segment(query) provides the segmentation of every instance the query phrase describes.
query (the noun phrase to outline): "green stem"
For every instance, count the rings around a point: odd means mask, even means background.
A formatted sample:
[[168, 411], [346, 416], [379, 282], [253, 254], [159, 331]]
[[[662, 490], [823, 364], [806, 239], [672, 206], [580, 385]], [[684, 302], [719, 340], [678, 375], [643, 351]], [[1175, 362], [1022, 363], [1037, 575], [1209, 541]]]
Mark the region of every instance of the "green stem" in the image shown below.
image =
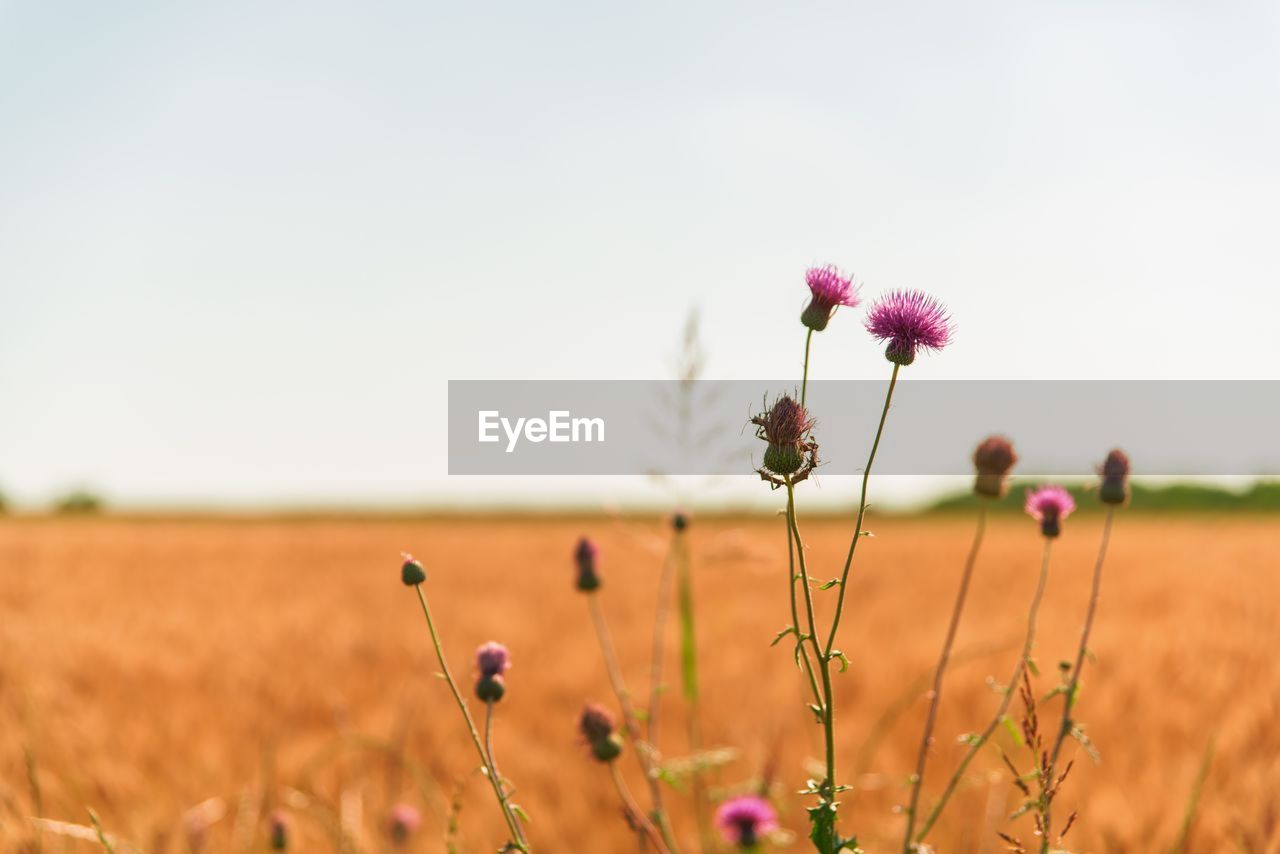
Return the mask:
[[530, 850], [515, 815], [510, 808], [496, 772], [491, 763], [487, 752], [465, 701], [449, 669], [428, 605], [427, 600], [420, 584], [414, 586], [425, 617], [442, 674], [449, 687], [466, 723], [473, 742], [494, 792], [515, 845], [522, 853]]
[[836, 607], [825, 651], [829, 657], [834, 645], [844, 606], [847, 583], [857, 546], [862, 536], [862, 527], [865, 517], [869, 479], [874, 461], [883, 433], [892, 398], [901, 366], [895, 363], [893, 368], [880, 419], [861, 483], [861, 492], [854, 534], [842, 573]]
[[599, 604], [597, 592], [588, 592], [586, 596], [610, 683], [621, 707], [625, 726], [632, 741], [635, 753], [649, 789], [654, 815], [670, 850], [674, 851], [675, 847], [662, 803], [661, 790], [653, 760], [654, 746], [641, 738], [641, 731], [630, 693], [626, 686], [602, 609]]
[[670, 854], [671, 850], [664, 834], [660, 834], [658, 830], [635, 801], [618, 770], [616, 762], [611, 761], [607, 763], [616, 790], [625, 808], [641, 831], [661, 854]]
[[[1088, 643], [1099, 599], [1101, 575], [1111, 533], [1115, 512], [1115, 505], [1109, 505], [1103, 528], [1100, 545], [1093, 573], [1090, 598], [1076, 656], [1069, 683], [1064, 697], [1062, 721], [1047, 767], [1046, 787], [1053, 785], [1058, 760], [1062, 747], [1072, 728], [1071, 714], [1082, 669], [1088, 649]], [[1044, 837], [1041, 850], [1048, 851], [1051, 811], [1051, 803], [1046, 805], [1044, 820]]]
[[807, 387], [807, 378], [808, 374], [811, 342], [814, 330], [810, 328], [807, 333], [805, 343], [805, 350], [801, 390], [800, 393], [800, 403], [802, 407], [805, 406]]
[[829, 800], [833, 801], [836, 792], [834, 738], [834, 700], [830, 672], [830, 656], [821, 649], [817, 636], [817, 629], [803, 542], [799, 532], [796, 514], [794, 485], [788, 476], [785, 481], [788, 497], [787, 512], [788, 520], [796, 546], [809, 630], [809, 637], [818, 666], [822, 685], [822, 702], [825, 749], [826, 771], [825, 789]]
[[1015, 688], [1021, 678], [1028, 661], [1034, 644], [1038, 614], [1047, 584], [1050, 563], [1052, 539], [1045, 538], [1039, 580], [1028, 613], [1026, 633], [1022, 649], [1009, 680], [1005, 687], [1002, 699], [995, 714], [981, 734], [971, 740], [969, 749], [948, 782], [941, 796], [928, 815], [915, 839], [915, 843], [921, 843], [933, 827], [947, 803], [959, 784], [967, 767], [1000, 725], [1010, 705]]
[[792, 625], [795, 631], [797, 640], [797, 647], [814, 697], [814, 701], [821, 711], [824, 702], [814, 674], [814, 668], [808, 650], [804, 644], [806, 638], [800, 627], [796, 589], [797, 582], [799, 578], [796, 573], [795, 558], [797, 545], [788, 516], [787, 528], [788, 538], [789, 572], [790, 582], [789, 586], [791, 615]]
[[951, 653], [976, 561], [985, 531], [987, 516], [987, 507], [984, 501], [979, 508], [977, 525], [973, 541], [965, 561], [959, 586], [941, 653], [936, 669], [930, 694], [930, 704], [918, 753], [907, 816], [907, 823], [903, 843], [903, 854], [909, 854], [912, 848], [912, 837], [927, 760], [929, 748], [932, 742], [940, 701], [943, 678]]

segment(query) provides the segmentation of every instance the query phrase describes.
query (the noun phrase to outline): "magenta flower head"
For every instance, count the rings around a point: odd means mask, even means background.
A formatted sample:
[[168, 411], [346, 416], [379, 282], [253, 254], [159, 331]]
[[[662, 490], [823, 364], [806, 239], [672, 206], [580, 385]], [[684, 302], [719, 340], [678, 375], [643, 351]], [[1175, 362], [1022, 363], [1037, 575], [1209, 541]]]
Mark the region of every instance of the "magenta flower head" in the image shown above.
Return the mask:
[[813, 267], [806, 271], [805, 278], [811, 292], [811, 300], [801, 315], [802, 324], [814, 331], [823, 331], [838, 306], [855, 307], [859, 304], [858, 288], [853, 284], [851, 277], [845, 277], [833, 264], [822, 267]]
[[815, 422], [805, 407], [787, 395], [782, 395], [765, 411], [750, 420], [757, 428], [757, 437], [767, 443], [762, 468], [758, 470], [761, 477], [776, 486], [783, 485], [789, 476], [793, 484], [805, 479], [817, 464], [818, 445], [811, 435]]
[[778, 828], [776, 813], [769, 803], [762, 798], [754, 795], [744, 795], [725, 801], [718, 809], [715, 816], [715, 823], [727, 841], [744, 849], [756, 848], [761, 839]]
[[1038, 489], [1028, 490], [1024, 510], [1034, 519], [1040, 523], [1042, 534], [1047, 538], [1055, 538], [1061, 534], [1061, 522], [1075, 510], [1075, 503], [1069, 492], [1060, 486], [1048, 485]]
[[1126, 454], [1118, 449], [1114, 449], [1109, 454], [1099, 470], [1102, 480], [1099, 496], [1103, 503], [1111, 505], [1125, 505], [1129, 498], [1128, 478], [1130, 467], [1129, 460]]
[[939, 350], [951, 342], [953, 326], [949, 313], [943, 305], [922, 291], [890, 291], [869, 308], [866, 320], [866, 328], [876, 338], [887, 343], [885, 357], [895, 364], [905, 366], [913, 363], [918, 349]]
[[387, 831], [393, 842], [397, 845], [403, 845], [419, 827], [422, 821], [421, 812], [416, 808], [406, 803], [398, 803], [391, 808], [387, 817]]
[[480, 646], [476, 652], [477, 667], [480, 676], [476, 686], [476, 695], [482, 701], [488, 703], [500, 701], [505, 693], [504, 673], [510, 668], [509, 652], [506, 647], [498, 643], [491, 641]]
[[615, 732], [616, 725], [612, 714], [604, 707], [594, 703], [587, 703], [579, 717], [578, 726], [579, 731], [597, 761], [608, 764], [621, 754], [621, 742]]
[[598, 589], [601, 583], [597, 571], [598, 548], [594, 542], [584, 536], [579, 541], [575, 549], [574, 558], [577, 571], [575, 587], [582, 592], [592, 592]]

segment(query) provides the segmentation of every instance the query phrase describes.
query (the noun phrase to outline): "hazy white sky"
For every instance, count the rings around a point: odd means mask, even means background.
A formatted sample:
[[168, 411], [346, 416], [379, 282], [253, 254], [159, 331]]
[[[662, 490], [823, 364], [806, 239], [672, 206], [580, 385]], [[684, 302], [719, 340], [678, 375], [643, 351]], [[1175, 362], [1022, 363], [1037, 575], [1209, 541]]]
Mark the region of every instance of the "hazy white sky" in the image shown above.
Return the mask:
[[[0, 490], [30, 502], [85, 483], [123, 503], [446, 502], [564, 494], [602, 503], [645, 495], [643, 484], [610, 480], [514, 482], [446, 477], [443, 401], [448, 378], [650, 378], [667, 376], [685, 313], [701, 308], [711, 377], [792, 379], [800, 369], [804, 266], [830, 260], [856, 272], [869, 296], [889, 287], [924, 287], [951, 304], [960, 327], [954, 347], [909, 369], [922, 377], [1279, 378], [1280, 12], [1275, 4], [1165, 2], [472, 4], [414, 3], [0, 3]], [[881, 377], [887, 366], [851, 312], [815, 341], [815, 376]], [[845, 499], [843, 481], [830, 477], [822, 491]]]

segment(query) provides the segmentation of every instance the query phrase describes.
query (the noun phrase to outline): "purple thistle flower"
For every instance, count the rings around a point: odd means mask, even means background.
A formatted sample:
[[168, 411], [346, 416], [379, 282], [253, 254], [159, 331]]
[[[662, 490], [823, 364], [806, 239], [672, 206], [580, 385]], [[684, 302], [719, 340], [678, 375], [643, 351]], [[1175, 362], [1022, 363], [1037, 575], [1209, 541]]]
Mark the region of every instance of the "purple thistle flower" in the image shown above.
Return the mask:
[[812, 267], [806, 271], [805, 278], [811, 292], [812, 299], [801, 315], [801, 320], [804, 325], [814, 331], [821, 331], [826, 328], [830, 318], [838, 306], [855, 307], [860, 303], [858, 289], [853, 283], [851, 277], [846, 277], [833, 264], [822, 267]]
[[973, 456], [973, 461], [977, 474], [974, 489], [976, 494], [983, 497], [999, 499], [1005, 495], [1008, 474], [1018, 459], [1017, 455], [1008, 439], [1001, 436], [991, 436], [984, 440], [976, 449]]
[[1042, 534], [1048, 538], [1058, 537], [1061, 532], [1061, 522], [1075, 510], [1075, 502], [1069, 492], [1061, 486], [1049, 485], [1038, 489], [1028, 490], [1024, 509], [1030, 516], [1041, 524]]
[[615, 733], [616, 725], [612, 714], [602, 705], [587, 702], [579, 718], [578, 728], [596, 760], [605, 763], [611, 762], [621, 754], [621, 744]]
[[899, 365], [911, 365], [918, 349], [939, 350], [951, 342], [953, 325], [946, 307], [922, 291], [908, 291], [893, 291], [884, 295], [869, 309], [865, 327], [875, 337], [887, 343], [886, 359]]
[[759, 844], [760, 839], [778, 828], [776, 813], [770, 804], [761, 797], [753, 795], [744, 795], [729, 800], [720, 805], [715, 816], [715, 822], [727, 841], [742, 848], [751, 848]]
[[509, 652], [506, 647], [494, 641], [490, 641], [480, 646], [476, 651], [477, 667], [482, 678], [492, 677], [501, 675], [510, 668]]
[[387, 821], [388, 832], [395, 844], [400, 845], [405, 843], [408, 839], [421, 825], [422, 817], [418, 809], [408, 804], [398, 803], [389, 810]]

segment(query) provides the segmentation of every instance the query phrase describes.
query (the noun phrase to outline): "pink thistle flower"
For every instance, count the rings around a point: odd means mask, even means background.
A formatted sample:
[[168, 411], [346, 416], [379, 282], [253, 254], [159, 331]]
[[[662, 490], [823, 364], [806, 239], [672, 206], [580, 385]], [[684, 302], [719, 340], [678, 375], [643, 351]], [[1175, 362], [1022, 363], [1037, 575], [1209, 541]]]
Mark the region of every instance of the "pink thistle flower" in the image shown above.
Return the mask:
[[479, 647], [476, 651], [476, 657], [477, 667], [482, 677], [491, 677], [501, 675], [511, 667], [509, 653], [506, 647], [494, 641], [489, 641]]
[[846, 277], [833, 264], [822, 267], [813, 267], [806, 271], [805, 278], [811, 292], [812, 299], [801, 315], [801, 320], [804, 325], [814, 331], [821, 331], [827, 327], [830, 318], [838, 306], [856, 307], [860, 301], [857, 287], [853, 283], [851, 277]]
[[771, 805], [763, 798], [753, 795], [746, 795], [733, 798], [720, 805], [715, 816], [715, 823], [727, 841], [742, 848], [752, 848], [759, 844], [761, 839], [778, 828], [777, 816]]
[[938, 351], [950, 343], [953, 332], [953, 324], [946, 307], [922, 291], [892, 291], [883, 296], [869, 309], [865, 327], [875, 337], [887, 343], [885, 358], [894, 363], [903, 366], [913, 364], [918, 348]]
[[398, 803], [389, 810], [387, 821], [388, 832], [392, 839], [397, 845], [404, 844], [408, 839], [421, 825], [422, 817], [418, 809], [408, 804]]
[[505, 682], [503, 674], [511, 667], [507, 647], [493, 641], [480, 645], [476, 652], [477, 669], [480, 675], [475, 687], [477, 698], [486, 703], [495, 703], [501, 700], [505, 693]]
[[1061, 522], [1074, 511], [1076, 505], [1070, 493], [1061, 486], [1049, 485], [1038, 489], [1028, 490], [1024, 509], [1030, 516], [1041, 524], [1042, 534], [1048, 538], [1054, 538], [1061, 534]]

